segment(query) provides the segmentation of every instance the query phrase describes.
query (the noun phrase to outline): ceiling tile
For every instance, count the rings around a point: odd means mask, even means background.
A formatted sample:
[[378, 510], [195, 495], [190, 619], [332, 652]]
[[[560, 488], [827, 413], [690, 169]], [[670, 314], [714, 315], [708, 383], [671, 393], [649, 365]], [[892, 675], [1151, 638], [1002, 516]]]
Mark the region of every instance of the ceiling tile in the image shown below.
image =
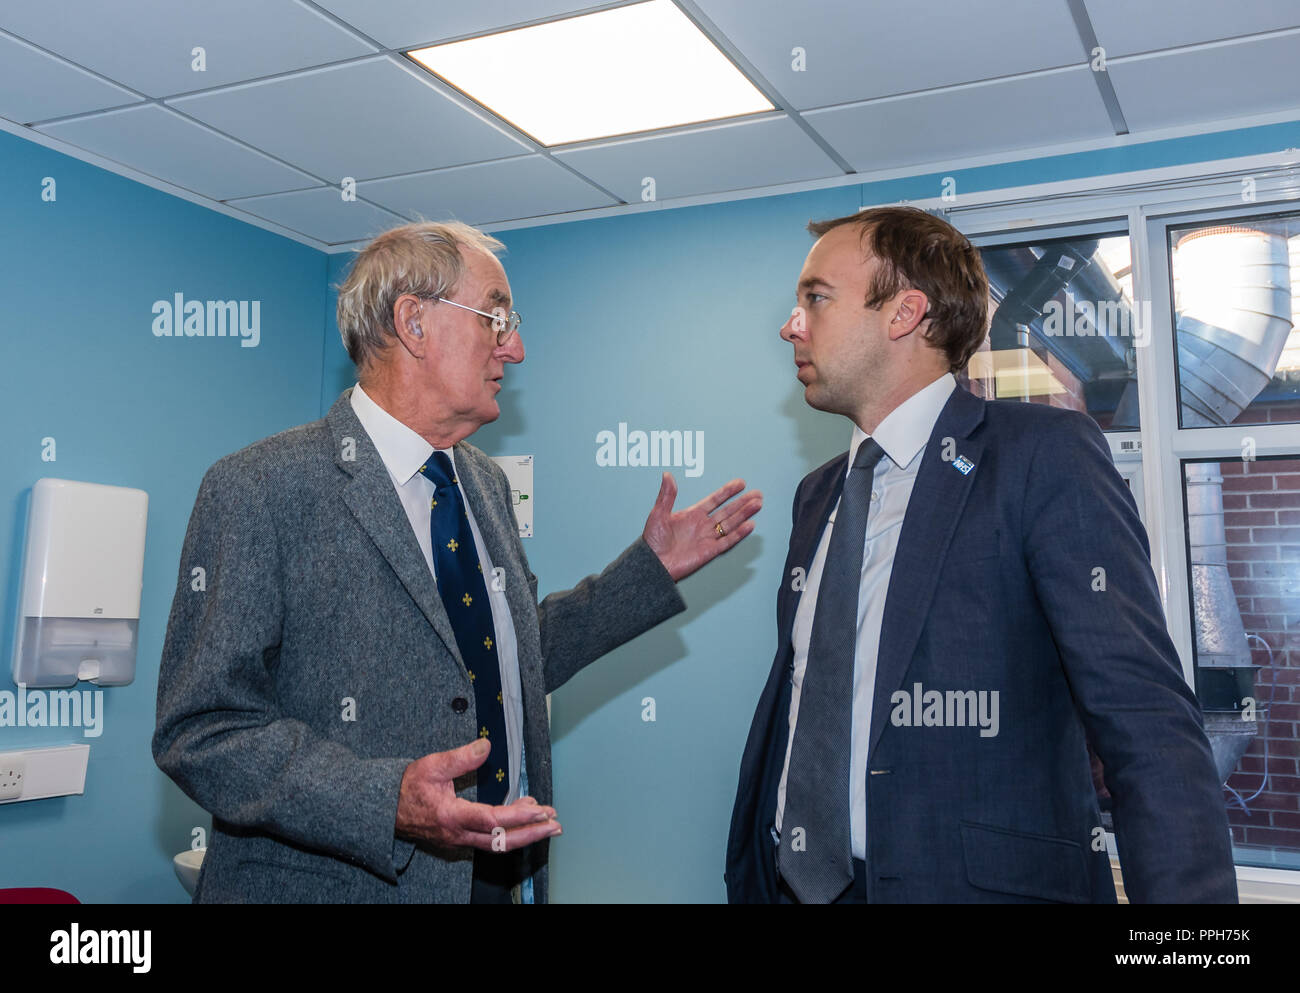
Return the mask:
[[[315, 10], [295, 0], [138, 0], [127, 3], [106, 3], [101, 0], [61, 0], [57, 3], [19, 3], [0, 6], [0, 26], [68, 59], [151, 96], [170, 95], [365, 55], [375, 50]], [[204, 48], [206, 69], [198, 72], [192, 68], [194, 47]]]
[[663, 200], [687, 196], [802, 181], [842, 175], [840, 168], [785, 114], [748, 121], [733, 122], [669, 134], [629, 139], [555, 153], [557, 157], [628, 202], [641, 202], [645, 177], [654, 178], [656, 199]]
[[1300, 4], [1269, 0], [1144, 0], [1141, 4], [1128, 0], [1085, 0], [1085, 5], [1101, 46], [1106, 50], [1107, 58], [1300, 26]]
[[1300, 66], [1300, 32], [1255, 41], [1234, 43], [1164, 55], [1145, 56], [1128, 61], [1108, 61], [1108, 72], [1130, 128], [1137, 130], [1210, 121], [1300, 108], [1300, 90], [1295, 83]]
[[229, 201], [229, 205], [329, 244], [369, 239], [385, 230], [407, 223], [407, 219], [360, 200], [344, 202], [339, 190], [329, 187]]
[[308, 187], [319, 184], [317, 180], [201, 126], [153, 103], [42, 126], [37, 130], [183, 188], [218, 200]]
[[131, 92], [99, 79], [82, 69], [48, 54], [18, 39], [0, 34], [0, 116], [22, 124], [137, 102], [141, 99]]
[[[1000, 0], [995, 4], [956, 3], [951, 0], [912, 0], [896, 4], [847, 4], [842, 0], [697, 0], [698, 6], [796, 109], [807, 109], [1085, 62], [1085, 55], [1065, 1]], [[805, 70], [795, 71], [792, 52], [796, 47], [804, 49]]]
[[1054, 143], [1104, 137], [1114, 133], [1088, 68], [1077, 68], [1023, 78], [807, 113], [804, 119], [859, 171], [865, 172], [909, 166], [942, 169], [952, 160], [1025, 148], [1049, 146]]
[[407, 216], [421, 216], [430, 220], [458, 219], [476, 225], [613, 205], [618, 203], [566, 169], [540, 155], [522, 157], [358, 184], [358, 194]]
[[474, 2], [432, 4], [425, 0], [389, 0], [381, 4], [372, 0], [318, 0], [319, 5], [389, 48], [406, 49], [447, 39], [476, 35], [533, 21], [547, 20], [582, 11], [596, 5], [566, 0], [478, 0]]
[[[359, 240], [416, 215], [492, 224], [641, 201], [644, 179], [653, 177], [661, 201], [839, 177], [834, 160], [787, 114], [776, 113], [570, 146], [546, 156], [483, 109], [398, 55], [376, 52], [376, 45], [403, 49], [619, 6], [619, 0], [487, 0], [458, 4], [409, 0], [146, 0], [117, 4], [94, 0], [0, 2], [0, 115], [43, 132], [101, 157], [331, 244]], [[1111, 137], [1112, 130], [1066, 0], [1001, 0], [995, 5], [929, 0], [867, 5], [828, 0], [694, 0], [693, 4], [837, 152], [860, 171], [943, 171], [954, 161]], [[1300, 109], [1294, 78], [1300, 62], [1300, 5], [1274, 0], [1082, 0], [1108, 56], [1109, 78], [1133, 133]], [[336, 184], [350, 175], [366, 202], [343, 202]], [[193, 47], [206, 50], [206, 72], [191, 71]], [[804, 50], [804, 71], [791, 66], [795, 47]], [[1204, 46], [1162, 55], [1176, 46]], [[163, 100], [143, 104], [140, 92]]]
[[421, 70], [396, 63], [397, 57], [383, 57], [169, 101], [177, 109], [334, 183], [346, 176], [361, 180], [506, 157], [527, 150], [523, 144], [444, 95]]

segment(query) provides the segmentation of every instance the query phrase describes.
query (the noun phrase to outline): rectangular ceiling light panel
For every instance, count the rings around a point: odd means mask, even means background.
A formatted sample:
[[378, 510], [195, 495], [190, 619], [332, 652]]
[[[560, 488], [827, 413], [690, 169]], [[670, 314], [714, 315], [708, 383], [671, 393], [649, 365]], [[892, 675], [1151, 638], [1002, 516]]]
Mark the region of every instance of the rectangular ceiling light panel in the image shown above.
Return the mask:
[[759, 113], [775, 109], [747, 77], [669, 0], [650, 1], [411, 51], [408, 56], [545, 147]]

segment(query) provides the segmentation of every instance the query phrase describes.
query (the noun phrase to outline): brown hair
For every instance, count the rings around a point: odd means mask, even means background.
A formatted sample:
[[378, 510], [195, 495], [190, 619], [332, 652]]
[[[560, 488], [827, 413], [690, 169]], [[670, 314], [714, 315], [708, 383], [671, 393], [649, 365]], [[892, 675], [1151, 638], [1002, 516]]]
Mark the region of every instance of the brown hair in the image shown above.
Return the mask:
[[864, 256], [875, 256], [881, 264], [867, 291], [865, 307], [875, 309], [904, 289], [918, 289], [928, 297], [930, 326], [924, 339], [947, 356], [951, 373], [964, 369], [973, 353], [980, 347], [987, 333], [989, 287], [979, 252], [962, 233], [945, 221], [918, 208], [904, 205], [868, 208], [857, 213], [835, 219], [808, 223], [808, 230], [817, 238], [846, 223], [859, 225]]

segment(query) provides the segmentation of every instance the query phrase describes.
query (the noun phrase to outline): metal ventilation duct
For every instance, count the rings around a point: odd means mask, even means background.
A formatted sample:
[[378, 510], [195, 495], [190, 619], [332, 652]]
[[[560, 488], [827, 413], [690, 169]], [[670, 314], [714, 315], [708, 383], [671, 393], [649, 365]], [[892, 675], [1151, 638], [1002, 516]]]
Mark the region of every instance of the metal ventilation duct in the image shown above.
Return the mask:
[[1176, 325], [1183, 427], [1230, 425], [1272, 379], [1292, 326], [1291, 274], [1287, 241], [1283, 235], [1243, 226], [1229, 225], [1192, 231], [1177, 241], [1180, 308]]
[[[986, 253], [983, 261], [992, 287], [1006, 291], [992, 316], [989, 340], [993, 351], [1026, 347], [1021, 332], [1028, 330], [1085, 389], [1089, 409], [1116, 407], [1111, 427], [1137, 427], [1124, 419], [1137, 416], [1135, 382], [1131, 359], [1137, 325], [1126, 297], [1098, 251], [1096, 238], [1038, 246], [1002, 248]], [[1062, 304], [1062, 309], [1072, 309], [1070, 333], [1051, 333], [1046, 314], [1047, 307]], [[1090, 312], [1086, 317], [1081, 308], [1086, 304]]]
[[1196, 637], [1199, 665], [1209, 668], [1232, 668], [1252, 665], [1252, 659], [1228, 571], [1222, 497], [1222, 477], [1218, 463], [1195, 463], [1185, 466], [1189, 543], [1192, 550], [1192, 592], [1197, 604]]

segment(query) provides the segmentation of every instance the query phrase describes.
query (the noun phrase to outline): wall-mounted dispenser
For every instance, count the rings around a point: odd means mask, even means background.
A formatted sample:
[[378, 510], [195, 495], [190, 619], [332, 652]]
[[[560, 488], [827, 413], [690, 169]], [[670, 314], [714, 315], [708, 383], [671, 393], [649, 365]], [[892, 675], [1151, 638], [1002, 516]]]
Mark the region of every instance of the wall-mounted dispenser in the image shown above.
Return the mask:
[[66, 687], [84, 679], [104, 686], [125, 685], [134, 679], [142, 582], [148, 494], [138, 489], [46, 478], [35, 482], [31, 496], [12, 674], [15, 682], [31, 687]]

